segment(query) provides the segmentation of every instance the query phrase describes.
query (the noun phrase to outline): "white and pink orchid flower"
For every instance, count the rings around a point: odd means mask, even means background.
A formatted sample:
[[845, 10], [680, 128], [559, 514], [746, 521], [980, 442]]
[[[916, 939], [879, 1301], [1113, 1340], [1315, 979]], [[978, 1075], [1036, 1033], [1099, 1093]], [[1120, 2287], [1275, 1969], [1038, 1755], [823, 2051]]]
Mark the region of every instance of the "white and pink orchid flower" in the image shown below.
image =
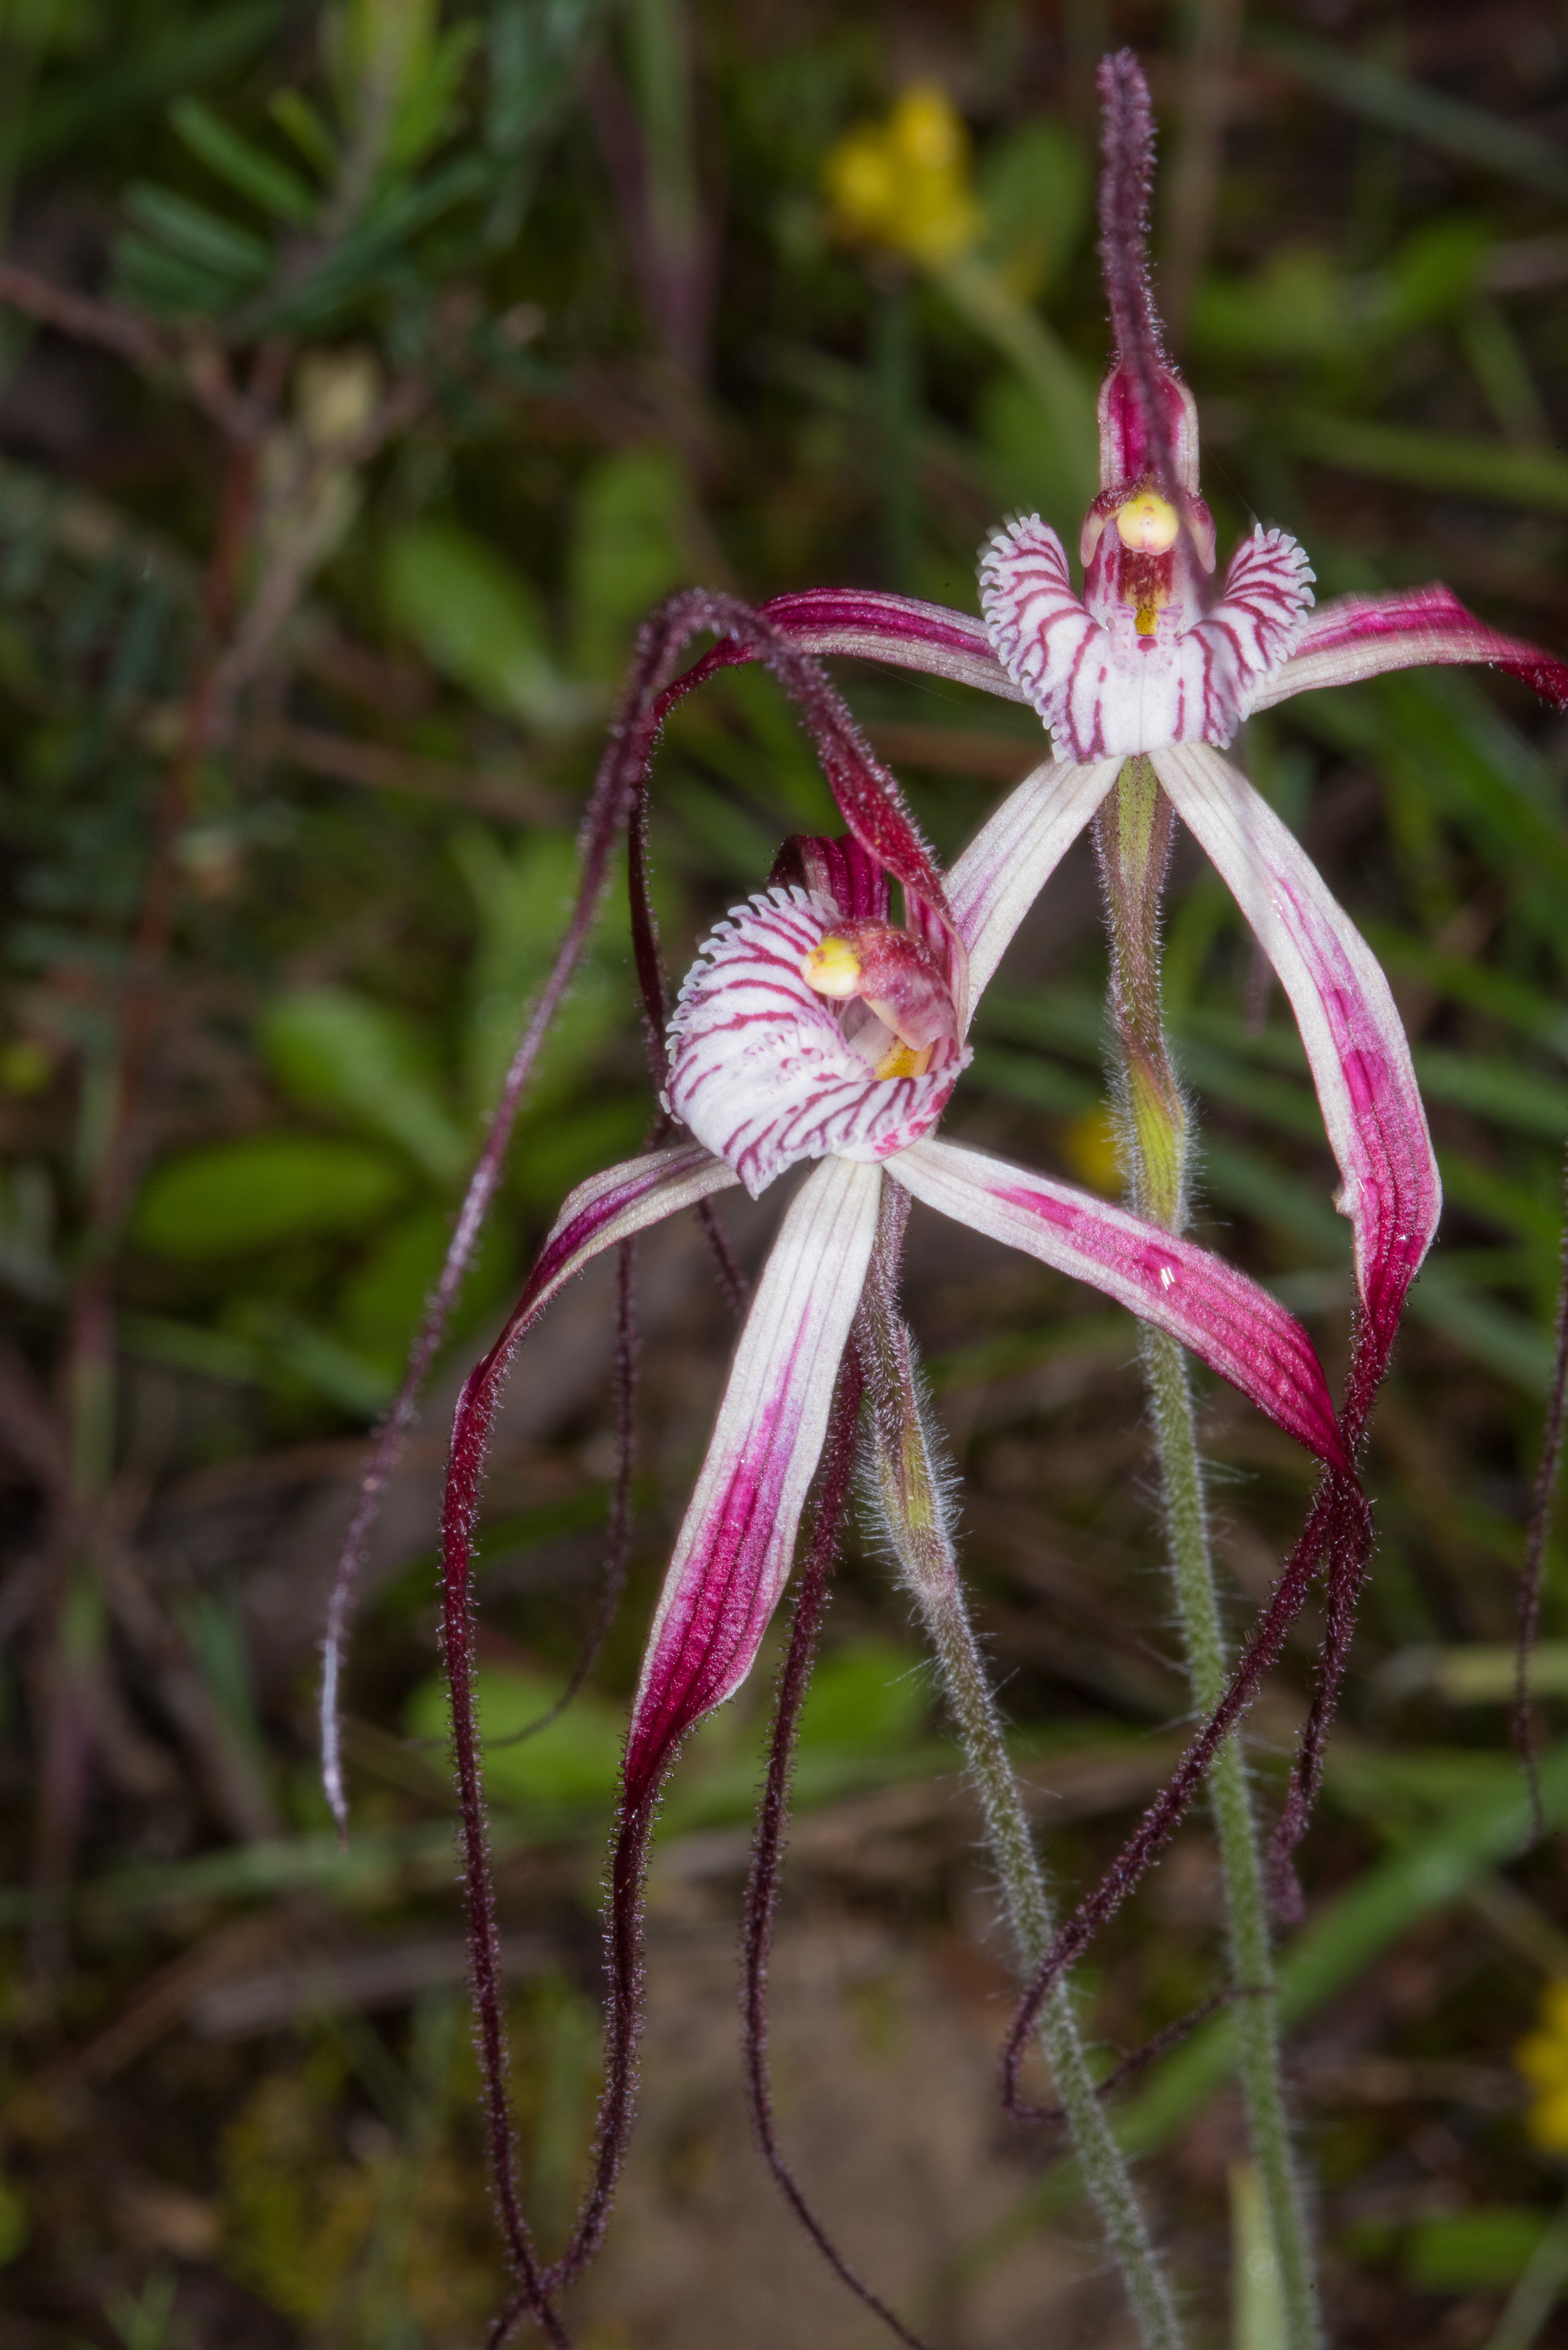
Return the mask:
[[[644, 1804], [677, 1743], [698, 1719], [736, 1691], [751, 1669], [790, 1571], [802, 1513], [823, 1450], [834, 1386], [869, 1269], [884, 1182], [898, 1182], [919, 1202], [1087, 1283], [1175, 1336], [1326, 1463], [1343, 1469], [1346, 1457], [1323, 1372], [1305, 1333], [1276, 1299], [1210, 1253], [1076, 1187], [937, 1139], [934, 1130], [964, 1062], [971, 1008], [1024, 912], [1116, 770], [1109, 761], [1085, 772], [1078, 796], [1060, 793], [1055, 768], [1045, 766], [1012, 793], [941, 885], [932, 870], [916, 930], [892, 928], [886, 876], [856, 840], [792, 842], [771, 888], [733, 910], [701, 951], [670, 1023], [667, 1109], [696, 1137], [590, 1180], [568, 1199], [499, 1347], [474, 1379], [490, 1378], [554, 1295], [595, 1255], [698, 1200], [741, 1182], [755, 1196], [797, 1162], [820, 1160], [789, 1204], [747, 1316], [705, 1461], [674, 1550], [645, 1656], [625, 1762], [628, 1809]], [[898, 1035], [885, 964], [901, 955], [919, 977], [918, 1043]], [[845, 988], [842, 965], [854, 954], [866, 987]], [[917, 928], [946, 950], [918, 951]]]
[[[1126, 50], [1100, 68], [1106, 122], [1101, 254], [1117, 350], [1099, 396], [1101, 484], [1081, 532], [1082, 588], [1075, 587], [1062, 540], [1036, 515], [999, 527], [981, 553], [980, 618], [898, 595], [829, 589], [784, 594], [761, 608], [764, 618], [805, 651], [869, 659], [965, 684], [1035, 708], [1051, 737], [1053, 762], [1025, 786], [1061, 827], [1087, 825], [1126, 757], [1147, 755], [1169, 799], [1227, 883], [1292, 1003], [1342, 1179], [1336, 1203], [1352, 1225], [1364, 1339], [1345, 1413], [1355, 1442], [1388, 1356], [1407, 1288], [1432, 1242], [1440, 1207], [1440, 1186], [1403, 1028], [1376, 960], [1288, 829], [1223, 753], [1248, 715], [1303, 692], [1428, 663], [1486, 663], [1521, 680], [1558, 708], [1568, 708], [1568, 666], [1542, 650], [1490, 629], [1438, 585], [1381, 596], [1346, 596], [1313, 610], [1312, 571], [1304, 552], [1287, 534], [1258, 526], [1240, 546], [1214, 593], [1215, 526], [1199, 493], [1197, 404], [1168, 358], [1150, 285], [1145, 232], [1152, 164], [1152, 117], [1137, 60]], [[754, 653], [729, 641], [715, 648], [681, 685]]]

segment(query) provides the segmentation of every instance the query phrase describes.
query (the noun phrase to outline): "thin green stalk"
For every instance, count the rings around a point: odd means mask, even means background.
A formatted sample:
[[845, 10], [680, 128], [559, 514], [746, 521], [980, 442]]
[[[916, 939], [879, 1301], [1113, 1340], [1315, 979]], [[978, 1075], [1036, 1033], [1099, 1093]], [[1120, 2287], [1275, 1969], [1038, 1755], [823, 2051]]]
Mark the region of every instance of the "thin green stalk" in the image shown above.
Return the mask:
[[[1111, 945], [1111, 1006], [1118, 1046], [1124, 1148], [1133, 1203], [1139, 1213], [1174, 1232], [1186, 1225], [1189, 1145], [1188, 1113], [1164, 1035], [1159, 993], [1159, 913], [1173, 827], [1172, 812], [1146, 758], [1128, 760], [1097, 821], [1096, 837]], [[1277, 1996], [1264, 1885], [1244, 1756], [1234, 1734], [1217, 1755], [1208, 1782], [1225, 1886], [1232, 1979], [1238, 1993], [1240, 2067], [1250, 2131], [1277, 2267], [1288, 2350], [1316, 2350], [1321, 2335], [1315, 2278], [1302, 2195], [1293, 2158], [1280, 2064]], [[1213, 1711], [1227, 1684], [1228, 1662], [1211, 1555], [1204, 1484], [1185, 1354], [1177, 1339], [1145, 1326], [1141, 1347], [1160, 1463], [1169, 1555], [1195, 1711], [1202, 1718]]]
[[[1026, 1979], [1044, 1952], [1053, 1929], [1053, 1912], [999, 1714], [965, 1604], [940, 1475], [928, 1438], [910, 1333], [893, 1307], [890, 1281], [878, 1277], [897, 1254], [902, 1219], [895, 1204], [858, 1322], [868, 1373], [871, 1475], [877, 1500], [905, 1583], [917, 1603], [939, 1663], [945, 1693], [977, 1791], [1013, 1936], [1020, 1975]], [[1145, 2350], [1180, 2350], [1181, 2334], [1171, 2292], [1149, 2237], [1124, 2156], [1096, 2090], [1067, 1983], [1061, 1983], [1046, 2001], [1039, 2033], [1085, 2178], [1135, 2312]]]

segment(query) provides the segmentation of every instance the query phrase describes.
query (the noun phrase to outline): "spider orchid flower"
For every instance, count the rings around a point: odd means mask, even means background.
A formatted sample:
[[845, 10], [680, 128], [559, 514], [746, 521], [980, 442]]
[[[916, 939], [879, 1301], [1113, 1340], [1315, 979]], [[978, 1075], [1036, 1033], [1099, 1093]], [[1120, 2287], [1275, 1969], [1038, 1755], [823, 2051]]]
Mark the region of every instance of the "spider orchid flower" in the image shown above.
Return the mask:
[[[1322, 1368], [1305, 1332], [1276, 1299], [1209, 1251], [1088, 1191], [940, 1139], [935, 1130], [965, 1065], [974, 1005], [1037, 895], [1115, 779], [1120, 763], [1110, 755], [1064, 772], [1049, 760], [1014, 789], [944, 878], [901, 799], [818, 667], [779, 630], [735, 601], [696, 591], [677, 598], [646, 629], [634, 688], [606, 754], [604, 808], [629, 816], [634, 941], [665, 1115], [689, 1135], [588, 1180], [568, 1197], [504, 1331], [466, 1382], [455, 1413], [443, 1525], [443, 1614], [468, 1873], [471, 1930], [497, 2177], [524, 2305], [539, 2313], [598, 2242], [625, 2141], [638, 2036], [639, 1885], [657, 1793], [683, 1736], [746, 1679], [789, 1575], [805, 1506], [834, 1417], [836, 1387], [874, 1260], [885, 1186], [1090, 1284], [1179, 1339], [1325, 1464], [1324, 1491], [1355, 1490], [1355, 1473]], [[623, 1767], [622, 1824], [611, 1866], [607, 2080], [595, 2181], [567, 2255], [541, 2269], [512, 2198], [496, 1957], [472, 1676], [472, 1535], [489, 1430], [514, 1349], [560, 1290], [594, 1259], [667, 1218], [738, 1185], [755, 1197], [802, 1162], [815, 1162], [790, 1201], [749, 1308], [707, 1453], [674, 1548], [646, 1649]], [[802, 710], [849, 832], [786, 842], [763, 890], [731, 912], [701, 947], [668, 1022], [641, 875], [640, 796], [662, 716], [708, 664], [676, 672], [677, 650], [699, 629], [756, 650]], [[905, 920], [890, 919], [896, 881]]]
[[[1568, 666], [1538, 648], [1490, 629], [1439, 585], [1314, 605], [1306, 553], [1285, 533], [1256, 526], [1215, 582], [1215, 525], [1199, 491], [1197, 404], [1168, 357], [1150, 282], [1146, 232], [1154, 148], [1148, 93], [1135, 57], [1124, 50], [1099, 69], [1105, 119], [1100, 249], [1116, 352], [1099, 395], [1100, 488], [1083, 522], [1079, 588], [1058, 535], [1034, 515], [999, 527], [981, 554], [981, 618], [891, 594], [825, 589], [783, 595], [761, 608], [770, 623], [811, 653], [854, 655], [961, 682], [1034, 708], [1050, 734], [1054, 761], [1039, 790], [1086, 825], [1125, 759], [1147, 756], [1169, 800], [1222, 876], [1281, 981], [1298, 1022], [1342, 1182], [1336, 1203], [1351, 1223], [1364, 1320], [1346, 1415], [1354, 1442], [1385, 1367], [1407, 1292], [1433, 1237], [1441, 1203], [1438, 1179], [1402, 1025], [1376, 961], [1296, 840], [1223, 753], [1246, 718], [1301, 693], [1427, 663], [1487, 663], [1521, 680], [1557, 708], [1568, 707]], [[690, 677], [754, 654], [723, 643]]]
[[454, 1470], [476, 1405], [550, 1300], [596, 1255], [702, 1199], [741, 1184], [755, 1198], [796, 1163], [820, 1160], [789, 1203], [745, 1322], [709, 1449], [672, 1556], [647, 1648], [624, 1767], [628, 1811], [647, 1803], [678, 1742], [698, 1720], [737, 1690], [750, 1670], [789, 1573], [804, 1505], [822, 1451], [836, 1380], [870, 1266], [884, 1183], [899, 1183], [913, 1200], [1090, 1284], [1175, 1336], [1334, 1470], [1348, 1462], [1320, 1363], [1302, 1326], [1265, 1290], [1211, 1253], [1082, 1189], [939, 1139], [935, 1130], [970, 1053], [966, 1039], [975, 1003], [1021, 920], [1117, 770], [1112, 759], [1085, 764], [1066, 794], [1049, 765], [1015, 789], [943, 880], [922, 850], [899, 859], [909, 924], [890, 922], [888, 874], [856, 838], [791, 840], [765, 890], [734, 910], [701, 947], [669, 1024], [665, 1110], [692, 1136], [588, 1180], [567, 1199], [504, 1333], [472, 1377], [459, 1407]]
[[[1015, 793], [954, 868], [940, 897], [905, 900], [917, 919], [902, 930], [889, 922], [887, 879], [854, 840], [791, 842], [767, 890], [735, 910], [701, 948], [671, 1020], [666, 1109], [692, 1133], [702, 1158], [679, 1146], [669, 1157], [674, 1205], [699, 1181], [712, 1190], [739, 1180], [755, 1197], [799, 1160], [821, 1160], [791, 1201], [747, 1318], [707, 1457], [673, 1555], [648, 1646], [628, 1740], [625, 1787], [629, 1806], [644, 1802], [675, 1744], [698, 1717], [734, 1692], [749, 1671], [790, 1569], [801, 1513], [826, 1438], [834, 1384], [867, 1278], [884, 1183], [898, 1183], [916, 1201], [1087, 1283], [1174, 1335], [1330, 1466], [1346, 1461], [1321, 1369], [1303, 1330], [1275, 1300], [1221, 1261], [1086, 1191], [938, 1139], [935, 1129], [969, 1055], [965, 1039], [976, 998], [1022, 915], [1077, 828], [1046, 780]], [[603, 1216], [613, 1195], [599, 1194], [587, 1212]], [[644, 1220], [655, 1196], [643, 1192], [634, 1213]], [[582, 1232], [570, 1246], [603, 1245]]]

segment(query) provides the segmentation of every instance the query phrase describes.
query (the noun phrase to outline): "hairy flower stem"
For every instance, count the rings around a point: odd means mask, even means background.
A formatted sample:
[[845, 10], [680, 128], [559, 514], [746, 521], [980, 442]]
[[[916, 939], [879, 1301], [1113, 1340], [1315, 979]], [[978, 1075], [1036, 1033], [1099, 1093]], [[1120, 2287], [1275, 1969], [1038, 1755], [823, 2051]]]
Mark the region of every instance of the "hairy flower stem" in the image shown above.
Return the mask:
[[[1159, 918], [1175, 817], [1147, 759], [1129, 759], [1097, 817], [1096, 834], [1111, 951], [1110, 1000], [1118, 1051], [1124, 1156], [1132, 1203], [1138, 1213], [1178, 1232], [1186, 1225], [1189, 1142], [1188, 1113], [1165, 1037], [1160, 1002]], [[1321, 2339], [1316, 2288], [1301, 2190], [1293, 2158], [1280, 2064], [1277, 2001], [1263, 1877], [1244, 1757], [1237, 1733], [1220, 1747], [1208, 1776], [1224, 1880], [1244, 2099], [1279, 2272], [1288, 2350], [1314, 2350]], [[1224, 1694], [1229, 1670], [1211, 1555], [1203, 1480], [1186, 1358], [1178, 1340], [1145, 1325], [1141, 1350], [1161, 1469], [1168, 1542], [1195, 1712], [1207, 1720]]]
[[[883, 1222], [857, 1327], [867, 1378], [870, 1478], [902, 1577], [917, 1604], [935, 1653], [946, 1697], [981, 1803], [1023, 1975], [1032, 1973], [1051, 1939], [1054, 1918], [1020, 1789], [963, 1595], [940, 1472], [928, 1436], [912, 1338], [893, 1301], [908, 1199], [889, 1184], [885, 1194]], [[1040, 2035], [1084, 2175], [1137, 2316], [1144, 2350], [1179, 2350], [1182, 2337], [1170, 2289], [1153, 2248], [1127, 2165], [1090, 2071], [1067, 1983], [1054, 1989], [1040, 2012]]]

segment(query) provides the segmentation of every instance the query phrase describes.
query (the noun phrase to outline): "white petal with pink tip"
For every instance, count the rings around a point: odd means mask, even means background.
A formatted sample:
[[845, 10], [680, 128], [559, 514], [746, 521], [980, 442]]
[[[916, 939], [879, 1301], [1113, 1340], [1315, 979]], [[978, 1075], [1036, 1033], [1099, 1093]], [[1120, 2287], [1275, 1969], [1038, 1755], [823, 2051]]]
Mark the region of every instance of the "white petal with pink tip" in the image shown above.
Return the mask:
[[1187, 745], [1156, 753], [1153, 764], [1173, 805], [1220, 874], [1282, 982], [1295, 1015], [1342, 1182], [1337, 1205], [1352, 1225], [1358, 1284], [1381, 1347], [1391, 1344], [1404, 1296], [1435, 1234], [1441, 1205], [1440, 1181], [1405, 1032], [1386, 976], [1375, 955], [1292, 833], [1241, 775], [1205, 745]]
[[810, 989], [801, 972], [802, 960], [841, 917], [829, 900], [797, 889], [774, 889], [732, 911], [706, 942], [684, 985], [668, 1033], [672, 1055], [665, 1107], [736, 1173], [753, 1198], [794, 1162], [829, 1156], [872, 1163], [907, 1147], [937, 1122], [969, 1053], [940, 1045], [926, 1075], [877, 1079], [864, 1051], [852, 1050], [837, 1009]]

